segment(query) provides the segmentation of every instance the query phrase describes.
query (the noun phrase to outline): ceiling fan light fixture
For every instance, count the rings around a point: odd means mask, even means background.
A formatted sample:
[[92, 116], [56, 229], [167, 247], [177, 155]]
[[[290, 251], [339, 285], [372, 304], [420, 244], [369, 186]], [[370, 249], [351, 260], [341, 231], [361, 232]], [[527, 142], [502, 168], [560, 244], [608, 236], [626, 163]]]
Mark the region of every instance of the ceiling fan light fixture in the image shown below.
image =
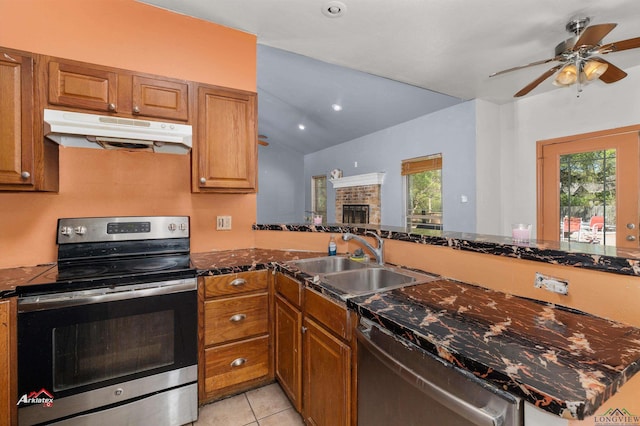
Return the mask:
[[593, 60], [589, 60], [584, 66], [584, 70], [583, 71], [588, 81], [591, 81], [598, 78], [606, 72], [608, 68], [608, 63]]
[[562, 87], [567, 86], [574, 84], [577, 80], [577, 70], [575, 64], [568, 64], [563, 67], [559, 72], [554, 81], [554, 85]]

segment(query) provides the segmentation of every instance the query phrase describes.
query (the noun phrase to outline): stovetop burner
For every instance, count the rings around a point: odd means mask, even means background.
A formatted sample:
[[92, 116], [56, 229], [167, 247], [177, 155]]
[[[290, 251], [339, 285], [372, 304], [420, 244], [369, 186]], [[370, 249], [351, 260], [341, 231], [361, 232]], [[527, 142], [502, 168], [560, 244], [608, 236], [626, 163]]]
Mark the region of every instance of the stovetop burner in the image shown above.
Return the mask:
[[139, 258], [132, 258], [113, 260], [106, 260], [98, 262], [80, 263], [67, 263], [58, 265], [57, 277], [56, 281], [61, 281], [85, 279], [90, 278], [102, 278], [111, 276], [140, 274], [167, 271], [183, 270], [190, 268], [190, 260], [189, 255], [175, 255], [173, 256]]

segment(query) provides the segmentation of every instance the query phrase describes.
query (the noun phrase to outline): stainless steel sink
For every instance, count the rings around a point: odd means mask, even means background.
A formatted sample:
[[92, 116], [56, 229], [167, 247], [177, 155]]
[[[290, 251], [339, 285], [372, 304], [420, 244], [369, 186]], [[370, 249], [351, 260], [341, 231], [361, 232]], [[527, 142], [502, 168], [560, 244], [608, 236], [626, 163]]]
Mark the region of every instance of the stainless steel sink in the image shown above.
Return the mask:
[[420, 281], [427, 281], [432, 277], [426, 276], [419, 280], [420, 277], [398, 272], [385, 267], [374, 267], [335, 273], [325, 274], [320, 280], [335, 288], [339, 289], [349, 294], [356, 295], [375, 292], [377, 291], [400, 287]]
[[365, 263], [355, 261], [343, 256], [329, 256], [323, 257], [306, 259], [286, 262], [289, 265], [309, 274], [324, 274], [345, 271], [367, 268], [369, 265]]

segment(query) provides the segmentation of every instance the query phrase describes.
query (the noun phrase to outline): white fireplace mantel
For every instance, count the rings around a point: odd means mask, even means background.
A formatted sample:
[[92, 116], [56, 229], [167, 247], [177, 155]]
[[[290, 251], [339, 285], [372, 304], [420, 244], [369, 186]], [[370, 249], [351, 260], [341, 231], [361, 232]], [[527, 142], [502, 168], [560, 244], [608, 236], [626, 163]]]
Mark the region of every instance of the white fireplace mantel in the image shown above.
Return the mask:
[[382, 185], [385, 176], [385, 172], [377, 172], [375, 173], [370, 173], [339, 178], [337, 179], [329, 179], [332, 183], [334, 188], [341, 188], [358, 186], [373, 185]]

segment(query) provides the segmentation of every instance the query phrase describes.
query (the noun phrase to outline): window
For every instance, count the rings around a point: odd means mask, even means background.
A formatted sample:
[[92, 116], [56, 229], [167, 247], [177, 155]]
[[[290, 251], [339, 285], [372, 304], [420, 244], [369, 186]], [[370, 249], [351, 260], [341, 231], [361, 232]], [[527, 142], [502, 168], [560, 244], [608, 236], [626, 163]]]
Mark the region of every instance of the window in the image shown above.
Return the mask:
[[406, 218], [408, 231], [427, 234], [434, 230], [442, 230], [442, 154], [436, 154], [428, 156], [415, 158], [402, 161], [402, 174], [405, 178], [406, 186]]
[[311, 193], [312, 197], [312, 214], [315, 216], [321, 215], [324, 222], [327, 222], [327, 207], [326, 203], [327, 197], [327, 179], [326, 175], [312, 176], [312, 189]]

